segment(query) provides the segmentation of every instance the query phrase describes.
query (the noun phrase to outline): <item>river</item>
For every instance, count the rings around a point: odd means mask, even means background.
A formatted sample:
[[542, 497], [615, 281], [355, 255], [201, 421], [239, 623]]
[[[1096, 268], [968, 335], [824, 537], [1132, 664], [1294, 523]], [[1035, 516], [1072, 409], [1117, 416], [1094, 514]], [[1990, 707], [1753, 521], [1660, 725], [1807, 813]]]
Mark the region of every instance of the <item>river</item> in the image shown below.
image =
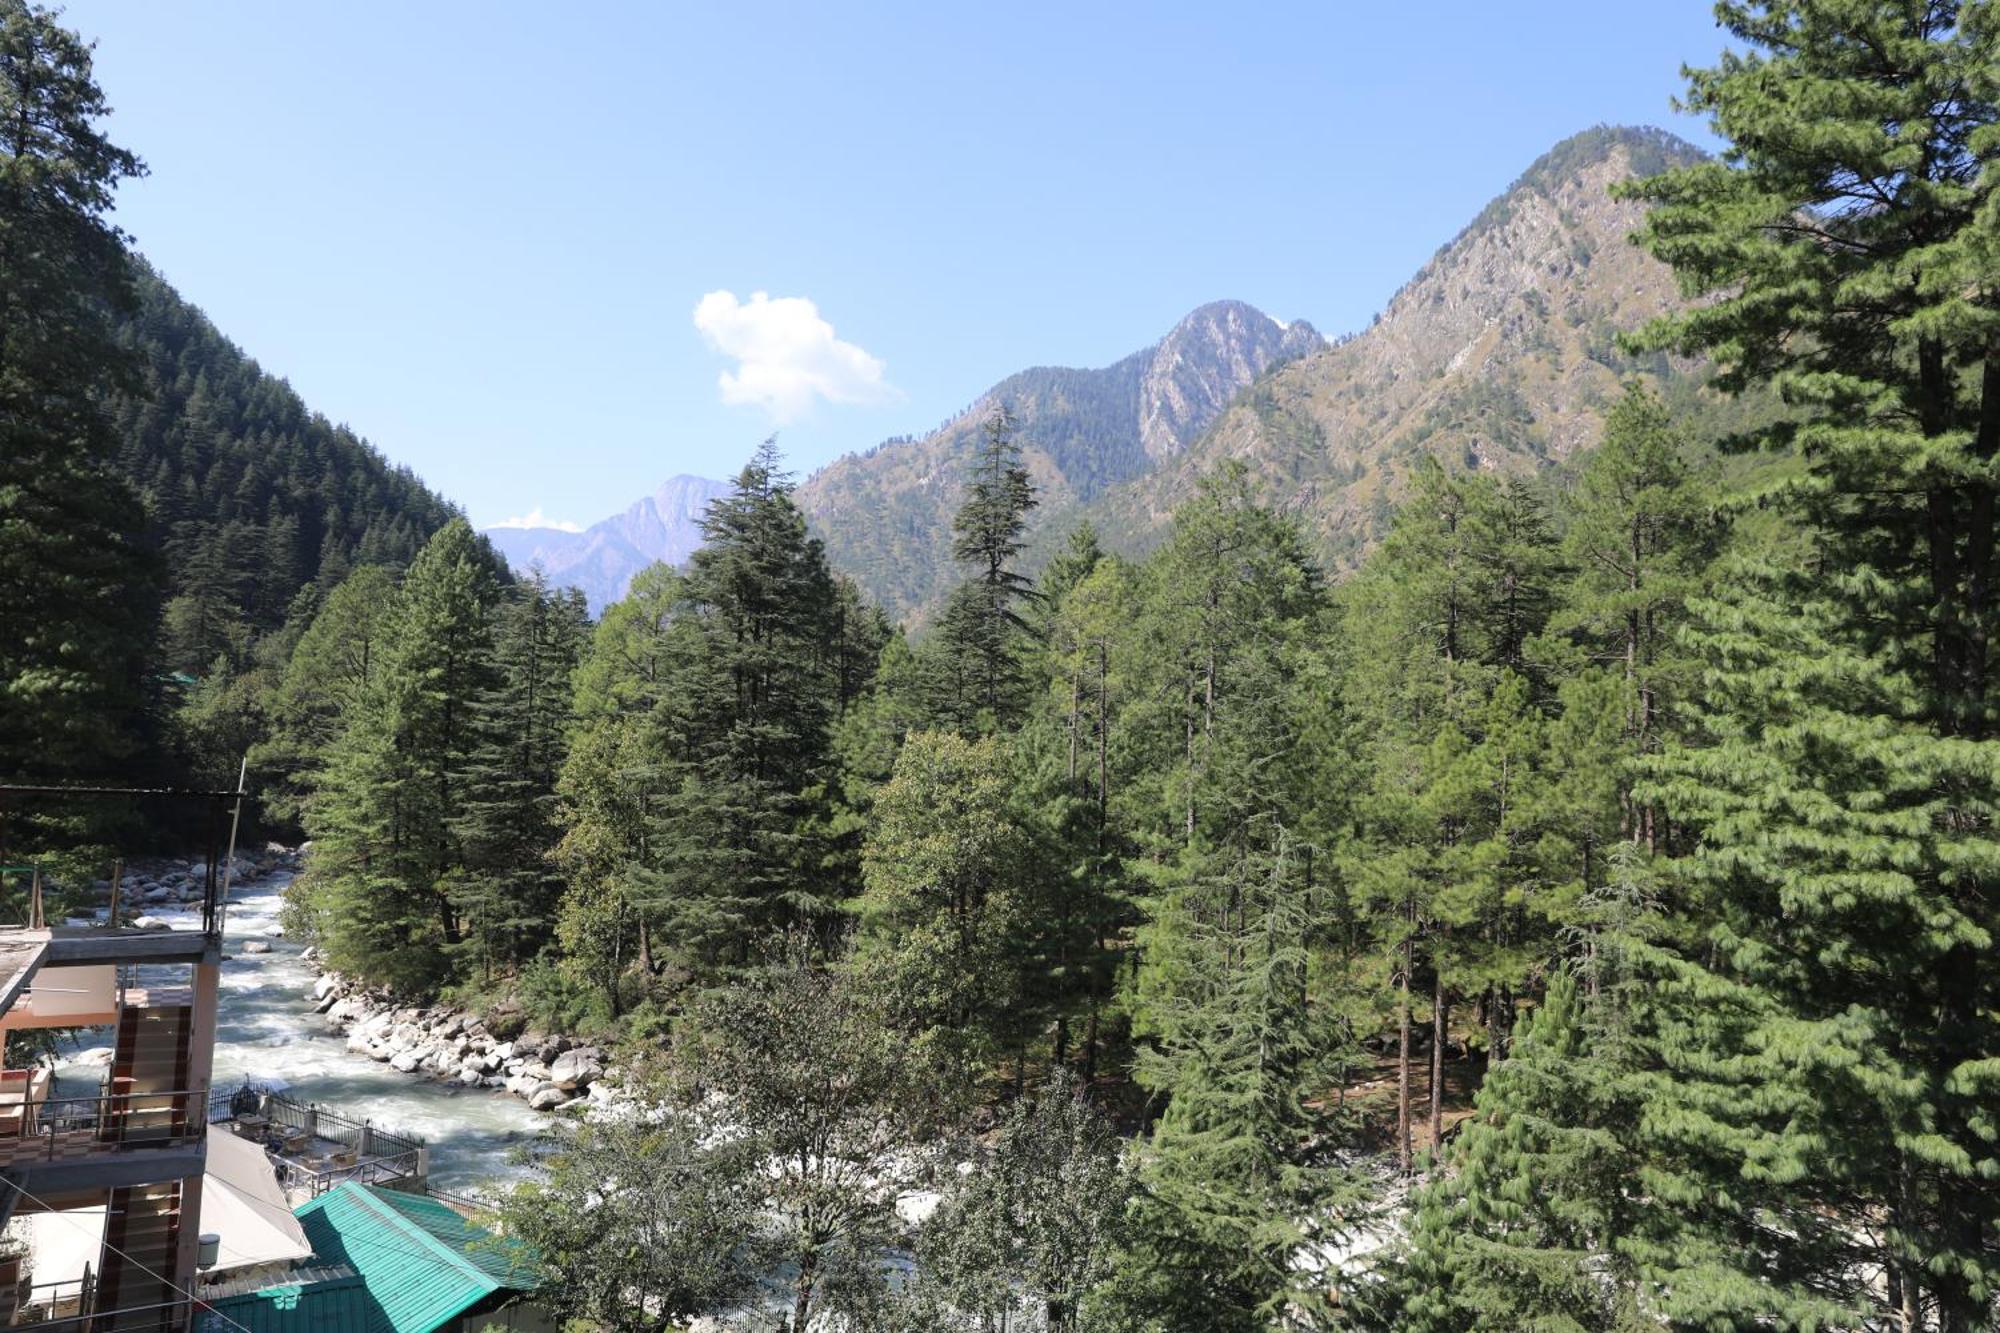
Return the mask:
[[[232, 890], [226, 921], [213, 1086], [223, 1091], [247, 1080], [373, 1123], [386, 1131], [419, 1137], [431, 1146], [431, 1181], [440, 1188], [459, 1193], [486, 1193], [525, 1173], [527, 1167], [512, 1160], [517, 1149], [531, 1142], [549, 1119], [501, 1091], [461, 1088], [402, 1073], [346, 1048], [345, 1039], [313, 1011], [312, 987], [318, 973], [301, 956], [303, 946], [278, 934], [277, 916], [290, 873], [280, 872]], [[68, 1043], [56, 1073], [66, 1087], [79, 1090], [102, 1079], [102, 1067], [75, 1058], [90, 1048], [109, 1045], [109, 1029], [95, 1029]], [[177, 930], [199, 930], [199, 907], [148, 909]], [[255, 938], [269, 942], [270, 953], [244, 953], [242, 945]]]

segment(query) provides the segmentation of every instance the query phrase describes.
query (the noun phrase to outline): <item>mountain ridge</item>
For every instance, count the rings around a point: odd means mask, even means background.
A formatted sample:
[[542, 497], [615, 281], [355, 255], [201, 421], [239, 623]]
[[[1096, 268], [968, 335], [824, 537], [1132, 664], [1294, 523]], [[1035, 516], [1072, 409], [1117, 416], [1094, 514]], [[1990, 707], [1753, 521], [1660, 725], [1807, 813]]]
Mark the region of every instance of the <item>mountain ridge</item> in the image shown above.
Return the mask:
[[[1617, 349], [1616, 335], [1681, 305], [1679, 287], [1667, 268], [1627, 241], [1644, 216], [1641, 204], [1611, 197], [1611, 185], [1703, 157], [1701, 150], [1656, 127], [1597, 126], [1553, 144], [1441, 245], [1364, 330], [1330, 343], [1308, 325], [1282, 326], [1239, 302], [1199, 307], [1157, 343], [1097, 371], [1039, 367], [1002, 380], [953, 421], [920, 439], [895, 441], [827, 465], [800, 487], [801, 502], [836, 562], [893, 614], [921, 625], [959, 575], [949, 556], [950, 523], [977, 422], [1000, 400], [1031, 416], [1047, 399], [1096, 394], [1096, 402], [1157, 404], [1105, 450], [1025, 424], [1020, 436], [1040, 500], [1028, 527], [1031, 566], [1077, 521], [1090, 519], [1109, 548], [1136, 556], [1157, 542], [1200, 476], [1228, 458], [1243, 462], [1269, 501], [1297, 515], [1324, 559], [1336, 570], [1349, 567], [1382, 535], [1413, 458], [1430, 452], [1459, 467], [1521, 472], [1560, 464], [1596, 443], [1605, 411], [1628, 379], [1651, 383], [1685, 412], [1713, 411], [1700, 367], [1659, 357], [1629, 358]], [[1184, 329], [1207, 373], [1184, 391], [1169, 369]], [[1243, 311], [1252, 313], [1283, 346], [1252, 338]], [[1256, 350], [1238, 359], [1218, 354], [1246, 337]]]
[[1159, 532], [1202, 472], [1229, 458], [1243, 462], [1271, 499], [1296, 513], [1334, 568], [1350, 567], [1383, 532], [1410, 463], [1421, 452], [1470, 469], [1523, 472], [1561, 463], [1597, 442], [1604, 412], [1630, 379], [1648, 383], [1696, 411], [1701, 368], [1659, 356], [1629, 358], [1617, 349], [1616, 336], [1683, 304], [1678, 284], [1666, 267], [1627, 240], [1643, 219], [1643, 205], [1611, 196], [1613, 184], [1702, 158], [1701, 150], [1658, 128], [1597, 126], [1560, 142], [1539, 157], [1400, 288], [1366, 331], [1273, 371], [1239, 397], [1173, 462], [1107, 495], [1092, 515], [1114, 542], [1139, 547]]
[[951, 556], [951, 520], [981, 424], [996, 405], [1006, 403], [1017, 419], [1017, 437], [1040, 494], [1040, 515], [1070, 511], [1177, 455], [1238, 391], [1271, 367], [1325, 345], [1318, 331], [1306, 320], [1282, 323], [1240, 300], [1218, 300], [1196, 307], [1156, 341], [1104, 367], [1036, 366], [1014, 373], [995, 384], [958, 415], [925, 436], [894, 441], [834, 460], [798, 487], [798, 501], [838, 567], [852, 575], [893, 616], [920, 620], [958, 577]]
[[578, 587], [585, 594], [593, 615], [622, 597], [633, 575], [654, 562], [682, 565], [701, 544], [701, 522], [710, 501], [729, 492], [729, 483], [679, 473], [624, 510], [577, 532], [551, 527], [492, 527], [483, 533], [518, 575], [539, 566], [553, 585]]

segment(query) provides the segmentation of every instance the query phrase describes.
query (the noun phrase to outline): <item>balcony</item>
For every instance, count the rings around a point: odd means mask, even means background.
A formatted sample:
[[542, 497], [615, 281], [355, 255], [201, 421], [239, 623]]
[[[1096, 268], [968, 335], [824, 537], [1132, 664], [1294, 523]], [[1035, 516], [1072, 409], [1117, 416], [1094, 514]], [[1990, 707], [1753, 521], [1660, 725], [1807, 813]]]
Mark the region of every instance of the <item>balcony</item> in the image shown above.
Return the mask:
[[47, 1084], [42, 1084], [38, 1095], [33, 1074], [25, 1082], [9, 1077], [30, 1071], [0, 1071], [0, 1172], [23, 1166], [96, 1158], [106, 1155], [187, 1147], [199, 1143], [206, 1131], [207, 1093], [198, 1090], [134, 1091], [130, 1079], [109, 1078], [98, 1096], [46, 1098]]

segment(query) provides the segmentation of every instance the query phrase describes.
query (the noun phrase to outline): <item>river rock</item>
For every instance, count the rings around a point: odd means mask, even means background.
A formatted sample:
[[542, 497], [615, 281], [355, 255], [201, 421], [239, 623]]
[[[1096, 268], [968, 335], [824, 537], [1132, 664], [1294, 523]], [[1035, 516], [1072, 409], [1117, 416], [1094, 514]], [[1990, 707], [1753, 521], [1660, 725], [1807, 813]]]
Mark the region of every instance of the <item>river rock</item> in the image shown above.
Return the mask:
[[397, 1052], [389, 1061], [392, 1068], [404, 1073], [415, 1073], [422, 1061], [422, 1055], [415, 1050], [405, 1049]]
[[554, 1085], [566, 1091], [573, 1091], [589, 1085], [602, 1075], [603, 1068], [592, 1049], [580, 1047], [565, 1052], [558, 1056], [550, 1066], [549, 1078]]
[[73, 1063], [91, 1066], [109, 1066], [114, 1058], [114, 1048], [107, 1046], [88, 1048], [73, 1057]]
[[537, 1090], [549, 1086], [544, 1080], [523, 1074], [515, 1074], [505, 1080], [504, 1086], [510, 1093], [523, 1098], [531, 1098]]
[[570, 1099], [567, 1093], [553, 1084], [542, 1084], [528, 1099], [529, 1109], [537, 1111], [552, 1111], [566, 1104]]
[[271, 944], [265, 939], [253, 939], [245, 942], [241, 947], [244, 954], [256, 955], [267, 954], [271, 953]]
[[172, 929], [169, 923], [159, 918], [148, 915], [142, 915], [132, 919], [128, 924], [129, 929], [144, 931], [163, 931]]

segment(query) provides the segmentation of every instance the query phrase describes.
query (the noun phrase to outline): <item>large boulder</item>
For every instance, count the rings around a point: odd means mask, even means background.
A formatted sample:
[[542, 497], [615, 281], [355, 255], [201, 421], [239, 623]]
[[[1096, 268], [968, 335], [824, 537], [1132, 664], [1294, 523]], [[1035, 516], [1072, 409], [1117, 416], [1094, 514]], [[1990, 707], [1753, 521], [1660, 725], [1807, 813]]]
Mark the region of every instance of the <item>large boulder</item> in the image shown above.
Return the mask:
[[259, 939], [245, 941], [241, 947], [242, 952], [247, 955], [262, 955], [271, 953], [271, 945], [268, 940]]
[[566, 1092], [552, 1084], [542, 1084], [528, 1099], [529, 1109], [537, 1111], [553, 1111], [566, 1104], [571, 1099]]
[[560, 1054], [549, 1067], [549, 1081], [567, 1092], [587, 1087], [604, 1074], [596, 1050], [586, 1047], [579, 1047]]
[[396, 1052], [389, 1061], [392, 1068], [404, 1073], [415, 1073], [422, 1061], [422, 1054], [416, 1050], [404, 1049]]

